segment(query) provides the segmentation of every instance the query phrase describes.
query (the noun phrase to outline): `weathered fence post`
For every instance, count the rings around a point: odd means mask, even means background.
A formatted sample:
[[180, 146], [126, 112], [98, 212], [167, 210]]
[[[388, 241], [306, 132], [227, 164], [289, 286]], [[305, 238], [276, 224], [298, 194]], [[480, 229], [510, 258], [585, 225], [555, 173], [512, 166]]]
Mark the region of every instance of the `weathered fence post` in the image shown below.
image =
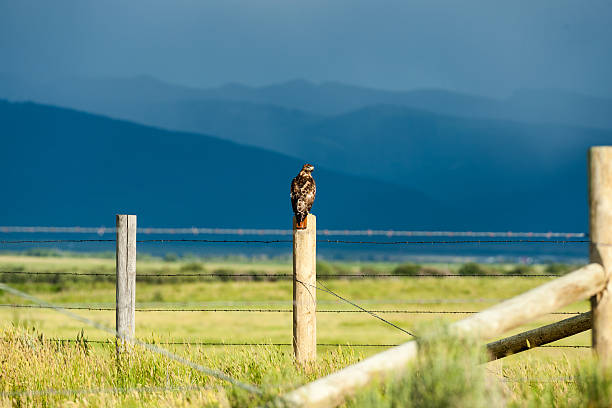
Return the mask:
[[293, 345], [295, 357], [298, 364], [307, 365], [314, 363], [316, 359], [316, 217], [309, 213], [307, 220], [307, 228], [297, 230], [295, 216], [293, 220]]
[[593, 314], [592, 345], [602, 364], [607, 367], [612, 361], [612, 285], [609, 280], [612, 272], [612, 146], [607, 146], [590, 147], [588, 159], [590, 224], [590, 262], [602, 264], [607, 280], [606, 286], [601, 292], [591, 297], [591, 306]]
[[117, 346], [118, 352], [121, 348], [121, 344], [125, 341], [125, 337], [134, 337], [135, 333], [135, 294], [136, 284], [135, 280], [136, 276], [136, 237], [137, 219], [136, 215], [116, 215], [116, 329], [118, 333]]

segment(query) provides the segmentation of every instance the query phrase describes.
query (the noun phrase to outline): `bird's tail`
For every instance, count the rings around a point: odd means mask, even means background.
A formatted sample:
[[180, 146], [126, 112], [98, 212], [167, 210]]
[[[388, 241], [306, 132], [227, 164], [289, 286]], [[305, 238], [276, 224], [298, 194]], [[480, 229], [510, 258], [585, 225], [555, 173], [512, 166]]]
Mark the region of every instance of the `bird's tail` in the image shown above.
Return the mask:
[[296, 228], [299, 229], [304, 229], [308, 226], [306, 224], [307, 214], [300, 213], [296, 213], [295, 215], [296, 221]]

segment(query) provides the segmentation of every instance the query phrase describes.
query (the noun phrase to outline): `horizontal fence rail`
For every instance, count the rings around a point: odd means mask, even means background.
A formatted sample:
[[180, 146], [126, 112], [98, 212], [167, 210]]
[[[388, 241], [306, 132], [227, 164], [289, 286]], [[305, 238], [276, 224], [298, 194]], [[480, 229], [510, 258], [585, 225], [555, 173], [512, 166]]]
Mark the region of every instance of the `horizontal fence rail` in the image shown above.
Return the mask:
[[487, 344], [487, 350], [491, 359], [497, 359], [547, 344], [588, 330], [592, 328], [592, 312], [586, 312], [573, 317], [525, 332]]

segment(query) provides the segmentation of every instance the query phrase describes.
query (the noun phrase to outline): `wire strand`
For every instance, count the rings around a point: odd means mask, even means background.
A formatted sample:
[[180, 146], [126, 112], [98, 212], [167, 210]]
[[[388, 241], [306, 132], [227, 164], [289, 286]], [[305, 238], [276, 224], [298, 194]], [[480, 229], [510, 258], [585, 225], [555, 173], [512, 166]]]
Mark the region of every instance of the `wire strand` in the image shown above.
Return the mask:
[[[307, 284], [296, 279], [296, 281], [301, 283], [301, 284], [310, 286], [328, 293], [355, 307], [356, 307], [362, 311], [367, 313], [389, 325], [413, 337], [417, 337], [415, 335], [408, 331], [394, 324], [372, 312], [367, 310], [353, 302], [335, 293], [326, 287], [326, 286], [319, 282], [315, 285]], [[319, 284], [324, 288], [318, 288]]]
[[[263, 308], [251, 309], [239, 308], [198, 308], [182, 309], [164, 308], [136, 308], [135, 312], [235, 312], [258, 313], [293, 313], [292, 309], [269, 309]], [[334, 313], [338, 314], [345, 313], [363, 313], [361, 312], [374, 313], [405, 314], [474, 314], [480, 311], [446, 311], [424, 310], [403, 310], [399, 309], [361, 310], [343, 310], [325, 309], [323, 310], [316, 310], [317, 313]], [[60, 306], [64, 309], [69, 310], [107, 311], [115, 311], [116, 309], [112, 307], [69, 306]], [[11, 304], [0, 304], [0, 307], [11, 308], [22, 308], [45, 309], [48, 307], [37, 305]], [[550, 315], [577, 315], [585, 312], [551, 312]], [[360, 307], [352, 303], [355, 307]]]
[[[425, 278], [429, 277], [436, 278], [469, 277], [514, 277], [537, 278], [560, 277], [564, 275], [560, 274], [456, 274], [416, 274], [398, 273], [371, 274], [361, 273], [346, 273], [332, 274], [317, 274], [317, 278], [387, 278], [392, 277]], [[219, 273], [213, 272], [211, 273], [139, 273], [136, 275], [136, 279], [143, 278], [168, 277], [209, 277], [232, 278], [236, 277], [277, 279], [282, 278], [292, 278], [294, 274], [288, 273], [271, 274], [267, 273]], [[116, 273], [82, 272], [67, 272], [61, 271], [57, 272], [49, 271], [12, 271], [5, 270], [0, 273], [13, 274], [38, 275], [83, 276], [102, 276], [115, 277]]]
[[[382, 230], [370, 228], [361, 230], [335, 229], [324, 229], [317, 231], [317, 235], [331, 236], [335, 235], [348, 236], [385, 236], [389, 237], [396, 236], [445, 236], [458, 237], [462, 236], [471, 237], [516, 237], [535, 238], [539, 237], [550, 238], [554, 237], [577, 238], [589, 236], [587, 232], [563, 232], [505, 231], [480, 231], [408, 230]], [[204, 235], [292, 235], [292, 229], [269, 229], [235, 228], [177, 227], [164, 228], [154, 227], [138, 227], [137, 234], [168, 234], [173, 235], [177, 234]], [[115, 227], [60, 227], [38, 226], [0, 226], [0, 232], [5, 233], [93, 233], [100, 235], [117, 232]]]
[[538, 243], [557, 244], [580, 243], [589, 243], [589, 240], [538, 240], [520, 239], [518, 240], [455, 240], [433, 241], [387, 241], [389, 242], [381, 241], [359, 241], [337, 240], [317, 240], [317, 242], [352, 244], [362, 244], [385, 245], [421, 244], [433, 245], [438, 244], [474, 244], [497, 243], [504, 243], [508, 244], [521, 243]]
[[[292, 346], [292, 343], [279, 343], [251, 342], [221, 342], [191, 341], [161, 341], [155, 343], [162, 345], [174, 345], [197, 346]], [[330, 347], [346, 346], [347, 347], [394, 347], [402, 344], [397, 343], [391, 344], [355, 343], [350, 343], [317, 343], [317, 346]], [[96, 344], [114, 344], [114, 342], [110, 340], [86, 340], [64, 339], [45, 339], [46, 341], [55, 342], [77, 343], [82, 342]], [[540, 345], [536, 348], [592, 348], [588, 345]]]
[[[340, 240], [318, 239], [317, 243], [352, 244], [385, 245], [437, 245], [460, 244], [486, 244], [493, 243], [498, 244], [502, 243], [506, 244], [529, 243], [564, 244], [579, 243], [589, 243], [589, 240], [539, 240], [525, 239], [503, 240], [452, 240], [430, 241], [360, 241]], [[292, 240], [224, 240], [202, 239], [147, 239], [135, 241], [138, 243], [175, 243], [179, 242], [204, 243], [246, 243], [250, 244], [257, 243], [267, 244], [274, 243], [292, 243]], [[115, 242], [115, 239], [83, 239], [79, 240], [69, 239], [59, 239], [55, 240], [1, 240], [0, 244], [52, 243], [76, 243]]]

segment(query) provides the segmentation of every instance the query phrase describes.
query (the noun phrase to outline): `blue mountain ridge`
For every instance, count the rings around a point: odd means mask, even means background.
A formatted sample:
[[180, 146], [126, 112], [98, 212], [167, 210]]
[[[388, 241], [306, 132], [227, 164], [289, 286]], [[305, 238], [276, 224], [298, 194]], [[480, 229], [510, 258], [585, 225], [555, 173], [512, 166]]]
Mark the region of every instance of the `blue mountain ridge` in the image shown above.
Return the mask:
[[[12, 225], [108, 225], [115, 213], [136, 213], [141, 225], [204, 226], [260, 228], [290, 228], [292, 217], [289, 196], [289, 183], [304, 163], [296, 159], [262, 149], [240, 145], [205, 135], [168, 131], [72, 110], [37, 104], [0, 101], [0, 119], [3, 145], [0, 172], [4, 175], [3, 192], [0, 202], [0, 223]], [[312, 212], [317, 214], [320, 228], [440, 228], [450, 223], [452, 218], [450, 211], [418, 191], [366, 178], [347, 175], [317, 167], [314, 173], [318, 184], [318, 195]]]

